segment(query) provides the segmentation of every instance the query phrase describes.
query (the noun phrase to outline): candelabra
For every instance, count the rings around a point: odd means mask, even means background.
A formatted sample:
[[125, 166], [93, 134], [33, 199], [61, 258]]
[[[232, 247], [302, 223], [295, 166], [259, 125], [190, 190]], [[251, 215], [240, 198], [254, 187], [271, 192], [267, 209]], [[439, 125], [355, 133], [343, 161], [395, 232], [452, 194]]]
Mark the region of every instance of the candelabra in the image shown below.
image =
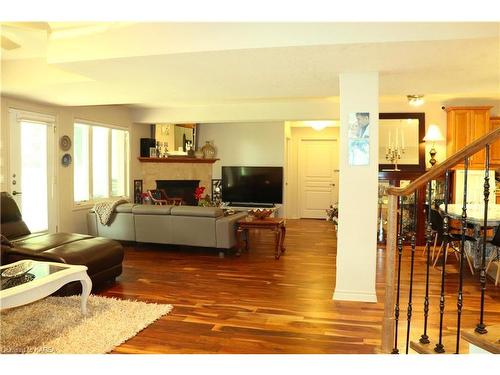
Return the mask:
[[405, 148], [401, 146], [388, 146], [386, 150], [386, 160], [391, 161], [389, 162], [394, 163], [394, 171], [401, 171], [398, 167], [398, 161], [402, 156], [405, 152]]

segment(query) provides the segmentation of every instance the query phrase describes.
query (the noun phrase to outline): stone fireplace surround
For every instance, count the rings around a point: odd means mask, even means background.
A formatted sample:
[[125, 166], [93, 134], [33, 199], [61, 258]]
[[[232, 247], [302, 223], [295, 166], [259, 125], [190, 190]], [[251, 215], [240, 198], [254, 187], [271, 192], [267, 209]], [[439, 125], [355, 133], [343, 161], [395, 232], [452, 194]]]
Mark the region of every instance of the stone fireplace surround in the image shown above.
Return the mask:
[[157, 188], [157, 181], [175, 181], [173, 180], [184, 181], [188, 180], [193, 181], [199, 181], [199, 186], [205, 187], [204, 195], [207, 194], [211, 195], [212, 171], [212, 164], [196, 163], [187, 163], [141, 163], [141, 175], [143, 182], [143, 192]]

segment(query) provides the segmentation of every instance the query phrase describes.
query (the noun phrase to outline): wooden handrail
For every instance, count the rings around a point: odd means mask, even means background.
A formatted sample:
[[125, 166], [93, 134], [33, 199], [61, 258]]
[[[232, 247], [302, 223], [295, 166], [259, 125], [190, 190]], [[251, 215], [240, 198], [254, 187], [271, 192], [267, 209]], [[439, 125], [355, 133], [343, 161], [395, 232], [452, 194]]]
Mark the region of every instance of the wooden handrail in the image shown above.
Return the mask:
[[407, 186], [402, 188], [394, 187], [390, 187], [385, 190], [389, 197], [387, 216], [387, 230], [385, 274], [385, 303], [381, 347], [382, 353], [389, 353], [393, 344], [392, 339], [395, 333], [395, 328], [393, 314], [393, 310], [395, 305], [394, 290], [395, 282], [394, 278], [395, 258], [397, 247], [396, 241], [398, 233], [398, 196], [406, 196], [411, 194], [423, 187], [431, 181], [442, 175], [448, 170], [463, 162], [466, 157], [469, 157], [485, 148], [487, 144], [491, 144], [495, 141], [500, 138], [500, 127], [479, 138], [438, 165], [433, 166], [431, 169]]
[[491, 144], [499, 138], [500, 138], [500, 127], [474, 141], [441, 163], [431, 167], [431, 169], [408, 185], [400, 188], [396, 187], [389, 187], [386, 191], [388, 195], [406, 196], [411, 194], [428, 183], [430, 181], [444, 174], [449, 169], [463, 162], [465, 158], [471, 156], [484, 148], [487, 144]]

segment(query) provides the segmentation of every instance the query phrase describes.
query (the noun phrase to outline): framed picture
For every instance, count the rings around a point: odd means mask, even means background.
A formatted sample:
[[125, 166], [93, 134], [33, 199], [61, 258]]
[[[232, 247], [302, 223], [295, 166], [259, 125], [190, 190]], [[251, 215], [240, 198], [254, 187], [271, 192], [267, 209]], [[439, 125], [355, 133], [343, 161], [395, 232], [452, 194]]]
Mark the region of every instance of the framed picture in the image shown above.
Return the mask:
[[370, 139], [369, 135], [370, 116], [369, 112], [354, 112], [349, 114], [348, 144], [348, 154], [349, 165], [356, 166], [364, 166], [369, 164], [370, 158]]
[[143, 180], [134, 180], [134, 203], [140, 204], [144, 203], [142, 202], [143, 184]]

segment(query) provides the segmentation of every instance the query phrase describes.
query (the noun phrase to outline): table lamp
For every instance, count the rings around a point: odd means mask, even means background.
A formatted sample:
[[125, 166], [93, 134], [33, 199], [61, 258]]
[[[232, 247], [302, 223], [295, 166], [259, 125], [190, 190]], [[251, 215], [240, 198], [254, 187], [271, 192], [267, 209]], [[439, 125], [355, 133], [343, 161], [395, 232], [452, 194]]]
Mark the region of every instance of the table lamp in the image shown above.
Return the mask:
[[434, 124], [431, 124], [428, 128], [425, 137], [422, 139], [426, 142], [432, 142], [432, 147], [429, 153], [431, 157], [430, 162], [431, 166], [435, 165], [437, 161], [434, 156], [438, 153], [437, 152], [434, 147], [435, 147], [435, 142], [438, 141], [444, 141], [445, 139], [442, 134], [438, 126]]

